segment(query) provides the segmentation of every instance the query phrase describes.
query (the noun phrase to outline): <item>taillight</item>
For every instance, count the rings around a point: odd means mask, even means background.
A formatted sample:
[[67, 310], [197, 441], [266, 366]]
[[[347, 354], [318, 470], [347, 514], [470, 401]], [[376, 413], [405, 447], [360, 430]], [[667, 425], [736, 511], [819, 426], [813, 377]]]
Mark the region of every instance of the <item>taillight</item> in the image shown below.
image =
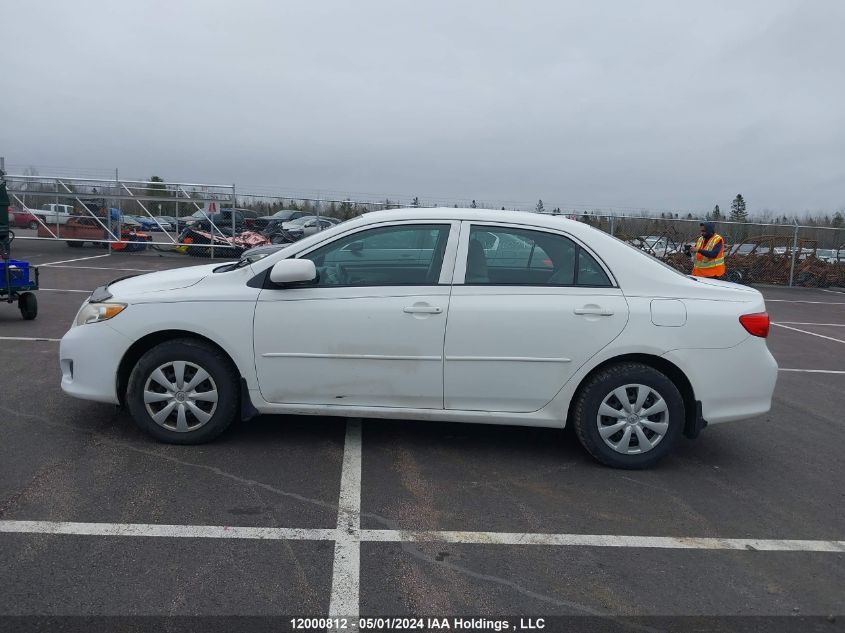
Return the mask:
[[751, 335], [766, 338], [769, 332], [770, 324], [770, 319], [768, 314], [764, 312], [762, 313], [756, 313], [739, 316], [739, 320], [742, 325]]

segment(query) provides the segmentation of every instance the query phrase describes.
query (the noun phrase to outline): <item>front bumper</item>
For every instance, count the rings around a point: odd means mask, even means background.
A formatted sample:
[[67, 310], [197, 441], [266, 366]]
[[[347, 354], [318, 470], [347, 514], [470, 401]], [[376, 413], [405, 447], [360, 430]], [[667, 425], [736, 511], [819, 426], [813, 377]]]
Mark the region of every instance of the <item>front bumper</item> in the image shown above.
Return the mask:
[[117, 374], [119, 363], [132, 342], [129, 338], [117, 332], [106, 322], [76, 326], [65, 334], [61, 341], [59, 355], [62, 374], [61, 387], [66, 394], [82, 399], [119, 404], [117, 392]]

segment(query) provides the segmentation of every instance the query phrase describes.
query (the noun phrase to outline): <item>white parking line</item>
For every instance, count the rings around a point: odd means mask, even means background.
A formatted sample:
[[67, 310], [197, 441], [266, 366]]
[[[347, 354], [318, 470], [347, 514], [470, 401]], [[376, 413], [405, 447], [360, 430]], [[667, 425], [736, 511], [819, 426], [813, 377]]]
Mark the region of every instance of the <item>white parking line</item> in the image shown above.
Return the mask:
[[0, 521], [0, 532], [16, 533], [94, 536], [122, 536], [145, 537], [238, 539], [271, 540], [335, 540], [335, 530], [329, 529], [266, 528], [256, 527], [208, 526], [163, 525], [153, 524], [126, 524], [32, 521], [7, 521]]
[[102, 254], [104, 255], [93, 256], [60, 261], [43, 263], [44, 264], [35, 264], [36, 266], [41, 267], [51, 266], [59, 264], [63, 264], [94, 259], [106, 257], [110, 257], [110, 254]]
[[796, 300], [772, 299], [765, 299], [765, 303], [772, 303], [776, 302], [783, 303], [810, 304], [833, 305], [845, 305], [845, 302], [828, 302], [818, 301]]
[[796, 325], [813, 326], [818, 326], [841, 327], [845, 327], [845, 324], [831, 323], [822, 323], [800, 322], [793, 322], [784, 321], [773, 323], [776, 324]]
[[52, 342], [57, 342], [61, 340], [57, 338], [51, 338], [29, 337], [12, 337], [0, 336], [0, 340], [19, 341], [36, 341], [43, 342], [41, 341]]
[[79, 266], [51, 265], [50, 267], [54, 268], [77, 269], [95, 270], [114, 271], [124, 271], [149, 272], [154, 272], [158, 269], [147, 269], [125, 268], [101, 267]]
[[348, 617], [356, 619], [359, 614], [360, 546], [361, 463], [361, 422], [358, 418], [347, 421], [341, 477], [335, 548], [329, 609], [329, 617]]
[[845, 541], [765, 539], [701, 538], [569, 534], [516, 533], [486, 532], [442, 531], [362, 530], [361, 535], [362, 541], [395, 542], [425, 542], [496, 545], [532, 545], [633, 548], [722, 550], [798, 551], [845, 553]]
[[835, 338], [811, 332], [797, 328], [785, 325], [778, 323], [771, 323], [771, 325], [817, 337], [824, 339], [833, 341], [845, 344], [845, 340]]
[[816, 373], [823, 374], [845, 374], [845, 371], [831, 370], [805, 369], [779, 368], [779, 371], [786, 372]]
[[[697, 537], [665, 537], [630, 535], [518, 533], [494, 532], [385, 530], [365, 530], [357, 530], [355, 541], [372, 542], [450, 543], [491, 545], [579, 547], [605, 547], [643, 549], [728, 550], [780, 552], [796, 552], [845, 553], [845, 540], [769, 539]], [[304, 540], [321, 541], [343, 539], [346, 529], [311, 529], [255, 527], [95, 523], [0, 520], [0, 533], [125, 537], [235, 539], [246, 540]], [[358, 581], [356, 567], [354, 604], [347, 607], [358, 611]], [[334, 586], [333, 582], [332, 605], [336, 605]]]

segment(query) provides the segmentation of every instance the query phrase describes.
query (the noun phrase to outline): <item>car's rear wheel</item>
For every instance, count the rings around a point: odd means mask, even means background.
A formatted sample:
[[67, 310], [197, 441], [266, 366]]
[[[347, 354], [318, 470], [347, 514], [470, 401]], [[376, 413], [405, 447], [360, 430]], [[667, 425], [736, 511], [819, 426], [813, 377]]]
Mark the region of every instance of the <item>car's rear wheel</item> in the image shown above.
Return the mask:
[[235, 420], [238, 410], [238, 382], [236, 374], [227, 358], [219, 351], [204, 343], [190, 339], [179, 339], [158, 344], [140, 358], [130, 376], [126, 400], [134, 420], [139, 427], [160, 441], [176, 444], [197, 444], [210, 441], [218, 436]]
[[639, 363], [624, 363], [609, 367], [597, 373], [578, 394], [574, 409], [574, 426], [580, 442], [592, 456], [604, 464], [617, 468], [638, 469], [650, 467], [670, 452], [681, 434], [685, 418], [684, 401], [676, 385], [665, 375], [652, 367]]

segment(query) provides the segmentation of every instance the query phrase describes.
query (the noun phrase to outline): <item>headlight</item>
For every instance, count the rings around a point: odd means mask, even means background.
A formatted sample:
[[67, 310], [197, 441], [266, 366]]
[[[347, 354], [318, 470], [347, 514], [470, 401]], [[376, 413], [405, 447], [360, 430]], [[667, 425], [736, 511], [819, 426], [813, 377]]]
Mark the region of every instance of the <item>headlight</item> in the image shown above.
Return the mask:
[[75, 321], [76, 325], [82, 325], [104, 321], [112, 318], [122, 312], [128, 305], [120, 303], [85, 303], [78, 313]]

